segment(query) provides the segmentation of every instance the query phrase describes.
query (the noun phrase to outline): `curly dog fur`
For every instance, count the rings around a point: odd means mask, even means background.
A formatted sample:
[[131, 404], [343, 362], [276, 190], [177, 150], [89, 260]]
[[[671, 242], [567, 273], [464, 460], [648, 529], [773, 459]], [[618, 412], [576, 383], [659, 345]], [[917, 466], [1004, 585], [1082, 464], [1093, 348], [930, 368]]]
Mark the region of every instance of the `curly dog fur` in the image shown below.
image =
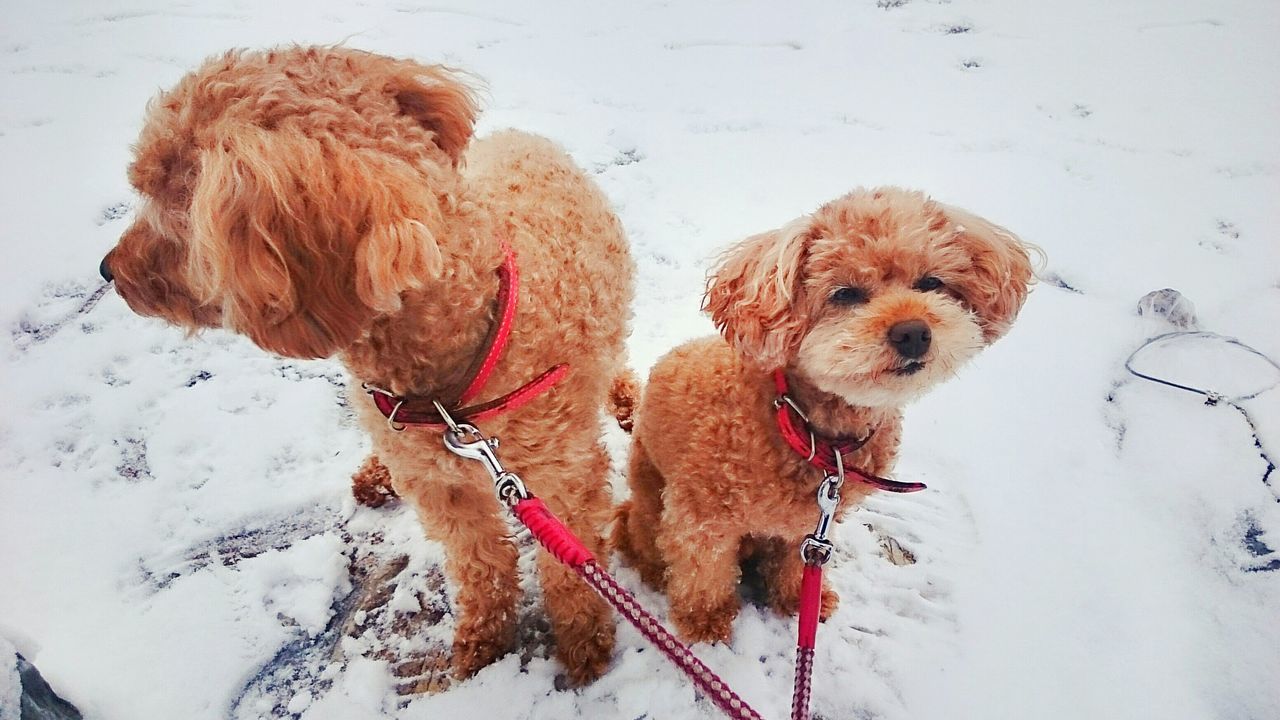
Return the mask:
[[[1025, 299], [1032, 276], [1027, 247], [1007, 231], [959, 209], [937, 203], [918, 192], [883, 188], [855, 191], [782, 228], [749, 238], [727, 252], [710, 278], [704, 304], [723, 336], [692, 341], [674, 350], [656, 363], [636, 412], [629, 471], [630, 499], [617, 512], [612, 541], [649, 584], [668, 593], [677, 630], [689, 641], [726, 641], [739, 608], [740, 565], [749, 559], [762, 577], [767, 604], [785, 616], [796, 611], [803, 566], [796, 547], [816, 521], [814, 493], [822, 474], [785, 444], [775, 425], [773, 369], [784, 368], [792, 396], [818, 431], [827, 436], [871, 437], [846, 463], [878, 476], [887, 474], [897, 459], [903, 405], [956, 372], [959, 366], [1006, 332]], [[852, 480], [843, 489], [840, 516], [870, 491]], [[838, 596], [824, 588], [823, 618], [835, 610]], [[914, 328], [914, 340], [905, 337], [903, 328]]]
[[[137, 218], [102, 264], [131, 309], [186, 328], [223, 327], [242, 334], [267, 351], [295, 358], [339, 357], [354, 379], [404, 394], [431, 396], [460, 385], [493, 320], [504, 237], [518, 257], [522, 289], [512, 337], [488, 386], [494, 395], [510, 390], [558, 362], [569, 361], [573, 370], [555, 389], [485, 428], [502, 439], [504, 458], [586, 543], [603, 556], [602, 529], [609, 512], [609, 495], [601, 485], [609, 461], [599, 440], [601, 412], [623, 360], [634, 269], [620, 225], [597, 187], [549, 140], [511, 130], [472, 140], [476, 106], [472, 91], [450, 70], [341, 48], [290, 48], [258, 52], [234, 51], [210, 60], [151, 103], [128, 176], [143, 198]], [[483, 468], [445, 452], [436, 433], [415, 428], [393, 433], [367, 397], [352, 397], [376, 451], [357, 475], [357, 490], [367, 502], [385, 498], [387, 485], [414, 506], [428, 534], [446, 547], [446, 572], [456, 587], [459, 612], [452, 656], [456, 675], [466, 677], [510, 650], [515, 638], [518, 557]], [[538, 567], [559, 656], [572, 683], [586, 683], [601, 674], [610, 660], [615, 628], [607, 606], [570, 572], [544, 554]]]

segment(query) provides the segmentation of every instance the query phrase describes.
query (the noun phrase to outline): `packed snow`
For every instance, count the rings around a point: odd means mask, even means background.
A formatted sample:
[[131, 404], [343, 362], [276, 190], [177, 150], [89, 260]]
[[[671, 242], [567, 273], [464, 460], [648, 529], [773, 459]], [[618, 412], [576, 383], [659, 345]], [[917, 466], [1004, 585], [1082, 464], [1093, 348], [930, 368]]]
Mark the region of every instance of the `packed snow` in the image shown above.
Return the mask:
[[3, 664], [0, 668], [0, 718], [18, 717], [20, 712], [21, 684], [18, 667], [17, 652], [13, 644], [4, 638], [0, 636], [0, 660]]
[[[1175, 329], [1136, 305], [1148, 291], [1174, 287], [1193, 304], [1199, 328], [1235, 337], [1272, 358], [1280, 357], [1280, 43], [1280, 6], [1268, 1], [816, 0], [812, 2], [225, 2], [4, 3], [0, 34], [0, 226], [6, 260], [0, 264], [0, 447], [0, 718], [17, 718], [17, 652], [89, 718], [716, 718], [717, 712], [627, 626], [608, 674], [583, 690], [559, 690], [533, 582], [522, 610], [522, 648], [466, 681], [449, 683], [432, 661], [450, 641], [453, 618], [438, 545], [425, 539], [407, 507], [357, 508], [348, 479], [368, 451], [337, 363], [281, 360], [221, 331], [194, 337], [132, 314], [95, 276], [98, 262], [130, 220], [134, 197], [123, 175], [147, 99], [211, 55], [231, 47], [328, 42], [463, 67], [487, 82], [480, 134], [511, 125], [555, 138], [599, 181], [623, 219], [639, 268], [629, 363], [641, 373], [675, 343], [714, 331], [697, 307], [710, 257], [734, 240], [779, 225], [860, 184], [914, 186], [1007, 226], [1046, 252], [1042, 278], [1012, 332], [954, 379], [909, 408], [897, 477], [929, 483], [926, 494], [874, 497], [841, 525], [832, 578], [844, 602], [819, 633], [813, 708], [822, 718], [1254, 719], [1280, 718], [1280, 479], [1264, 458], [1280, 458], [1280, 389], [1231, 405], [1131, 377], [1123, 362], [1146, 338]], [[747, 605], [728, 644], [695, 648], [766, 718], [788, 717], [795, 622]], [[1238, 347], [1203, 338], [1148, 349], [1135, 360], [1145, 372], [1235, 396], [1273, 384], [1275, 367]], [[618, 576], [661, 616], [667, 603], [615, 560]], [[627, 437], [603, 422], [619, 493]]]

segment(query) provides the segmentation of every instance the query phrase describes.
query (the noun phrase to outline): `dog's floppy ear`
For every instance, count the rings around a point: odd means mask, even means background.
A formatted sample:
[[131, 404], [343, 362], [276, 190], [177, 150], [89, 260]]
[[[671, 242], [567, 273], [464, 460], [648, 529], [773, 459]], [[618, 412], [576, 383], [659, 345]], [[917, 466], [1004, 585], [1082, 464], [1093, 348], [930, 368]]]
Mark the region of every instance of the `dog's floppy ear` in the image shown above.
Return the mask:
[[959, 208], [942, 205], [943, 211], [954, 227], [954, 233], [948, 242], [956, 245], [970, 260], [970, 267], [964, 275], [948, 283], [956, 288], [978, 316], [982, 326], [985, 342], [992, 343], [1006, 333], [1026, 299], [1032, 278], [1032, 268], [1028, 250], [1035, 250], [1008, 230]]
[[246, 335], [262, 348], [287, 356], [309, 358], [328, 356], [355, 340], [375, 314], [399, 309], [401, 292], [419, 286], [442, 271], [443, 259], [428, 224], [440, 218], [438, 203], [423, 177], [406, 163], [370, 148], [352, 148], [330, 135], [312, 137], [293, 127], [270, 129], [239, 123], [217, 129], [217, 143], [201, 152], [198, 177], [191, 200], [191, 244], [187, 276], [201, 301], [221, 308], [224, 325]]
[[749, 360], [764, 369], [773, 369], [785, 365], [801, 339], [805, 321], [797, 299], [801, 289], [801, 269], [813, 232], [809, 218], [801, 218], [780, 229], [750, 237], [724, 253], [709, 278], [703, 306], [728, 342]]
[[478, 107], [474, 93], [468, 85], [460, 81], [457, 74], [439, 66], [426, 67], [407, 61], [389, 82], [388, 89], [393, 95], [402, 113], [414, 119], [425, 129], [432, 133], [435, 144], [447, 154], [456, 168], [472, 136]]

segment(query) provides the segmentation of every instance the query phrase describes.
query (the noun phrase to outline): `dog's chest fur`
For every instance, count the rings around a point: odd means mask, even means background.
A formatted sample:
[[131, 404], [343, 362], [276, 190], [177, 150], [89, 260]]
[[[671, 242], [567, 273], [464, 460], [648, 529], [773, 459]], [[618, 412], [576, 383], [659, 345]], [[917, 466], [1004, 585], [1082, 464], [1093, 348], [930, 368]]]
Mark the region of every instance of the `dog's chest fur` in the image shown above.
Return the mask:
[[[652, 372], [648, 391], [638, 412], [636, 432], [649, 458], [665, 479], [664, 501], [685, 508], [697, 508], [696, 517], [717, 517], [717, 524], [745, 533], [796, 538], [812, 530], [818, 514], [815, 497], [823, 473], [790, 448], [781, 437], [774, 419], [774, 389], [769, 375], [744, 365], [723, 340], [713, 337], [687, 343], [661, 359]], [[895, 410], [875, 414], [872, 435], [863, 447], [846, 457], [850, 466], [875, 475], [885, 475], [892, 469], [900, 439], [900, 414]], [[866, 431], [868, 421], [849, 415], [837, 419], [835, 408], [825, 408], [815, 416], [815, 421], [838, 421], [827, 425], [842, 435]], [[843, 515], [872, 489], [850, 476], [844, 485], [838, 515]]]

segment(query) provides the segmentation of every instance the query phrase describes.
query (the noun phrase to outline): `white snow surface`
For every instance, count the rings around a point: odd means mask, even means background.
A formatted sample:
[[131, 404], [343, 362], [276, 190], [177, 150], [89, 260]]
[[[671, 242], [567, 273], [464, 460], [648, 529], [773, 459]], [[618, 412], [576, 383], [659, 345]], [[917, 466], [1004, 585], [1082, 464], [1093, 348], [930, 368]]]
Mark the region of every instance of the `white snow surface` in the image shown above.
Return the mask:
[[[0, 690], [0, 717], [14, 716], [11, 644], [89, 718], [714, 718], [718, 713], [627, 626], [608, 674], [585, 690], [555, 690], [556, 665], [543, 648], [508, 657], [447, 691], [404, 698], [374, 636], [344, 637], [332, 654], [309, 652], [351, 590], [348, 563], [369, 542], [410, 556], [391, 609], [426, 612], [440, 554], [405, 508], [356, 509], [347, 483], [369, 447], [343, 399], [344, 373], [336, 363], [280, 360], [220, 331], [193, 337], [132, 314], [111, 291], [94, 304], [97, 263], [129, 221], [133, 196], [123, 176], [147, 99], [210, 55], [232, 47], [331, 42], [465, 68], [488, 81], [480, 134], [511, 125], [553, 137], [599, 180], [625, 223], [639, 268], [630, 362], [641, 373], [677, 342], [713, 331], [697, 308], [709, 259], [731, 241], [781, 224], [858, 185], [902, 184], [998, 221], [1044, 249], [1049, 261], [1014, 330], [954, 379], [908, 409], [898, 477], [928, 482], [926, 494], [875, 497], [840, 526], [832, 578], [844, 602], [819, 634], [813, 707], [824, 718], [1055, 718], [1272, 719], [1280, 717], [1280, 473], [1268, 473], [1249, 423], [1232, 408], [1127, 376], [1122, 361], [1147, 337], [1169, 329], [1135, 314], [1136, 300], [1152, 289], [1175, 287], [1194, 302], [1202, 328], [1224, 333], [1280, 358], [1280, 5], [1267, 0], [682, 2], [189, 2], [134, 0], [0, 5], [0, 327]], [[766, 718], [788, 717], [795, 623], [747, 605], [728, 644], [696, 648]], [[1144, 367], [1242, 390], [1271, 383], [1270, 365], [1222, 350], [1151, 352]], [[1280, 389], [1243, 403], [1272, 459], [1280, 452]], [[414, 642], [448, 643], [453, 619], [444, 598], [439, 621]], [[667, 603], [615, 562], [619, 577], [662, 616]], [[915, 554], [916, 564], [895, 566], [879, 549], [887, 535]], [[626, 436], [607, 429], [616, 466], [626, 458]]]
[[0, 718], [18, 718], [20, 711], [21, 685], [16, 649], [13, 644], [4, 638], [0, 636]]

